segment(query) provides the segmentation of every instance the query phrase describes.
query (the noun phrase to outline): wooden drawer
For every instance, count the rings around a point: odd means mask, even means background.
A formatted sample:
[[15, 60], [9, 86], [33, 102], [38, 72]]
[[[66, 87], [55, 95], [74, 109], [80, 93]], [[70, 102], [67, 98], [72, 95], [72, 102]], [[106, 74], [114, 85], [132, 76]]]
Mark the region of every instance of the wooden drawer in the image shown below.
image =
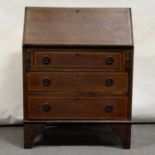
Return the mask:
[[85, 52], [85, 51], [76, 50], [74, 51], [69, 51], [71, 52], [63, 51], [48, 51], [50, 52], [44, 51], [40, 52], [38, 51], [34, 52], [34, 61], [33, 66], [36, 68], [97, 68], [108, 69], [123, 70], [125, 67], [125, 53], [123, 52], [107, 52], [89, 51]]
[[75, 119], [73, 120], [88, 119], [93, 119], [114, 120], [126, 120], [127, 118], [127, 109], [128, 101], [127, 97], [123, 96], [124, 97], [39, 97], [35, 96], [37, 97], [30, 97], [28, 98], [27, 111], [27, 117], [28, 119], [47, 120], [66, 120], [66, 119], [70, 120]]
[[28, 91], [34, 91], [53, 92], [117, 92], [127, 92], [128, 90], [128, 74], [126, 73], [119, 73], [89, 72], [32, 72], [27, 74], [28, 82]]

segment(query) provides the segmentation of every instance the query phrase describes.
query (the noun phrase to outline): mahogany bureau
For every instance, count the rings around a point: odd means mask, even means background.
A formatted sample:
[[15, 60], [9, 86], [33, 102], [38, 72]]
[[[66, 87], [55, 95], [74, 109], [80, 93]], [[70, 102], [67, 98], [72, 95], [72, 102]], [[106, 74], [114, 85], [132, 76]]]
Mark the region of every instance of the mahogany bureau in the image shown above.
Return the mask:
[[54, 8], [32, 7], [27, 7], [25, 11], [25, 18], [23, 44], [23, 72], [24, 94], [24, 148], [31, 148], [35, 137], [44, 130], [47, 123], [59, 124], [64, 123], [76, 123], [110, 123], [113, 130], [121, 140], [124, 148], [130, 148], [131, 125], [132, 85], [133, 59], [133, 41], [131, 15], [131, 10], [127, 8]]

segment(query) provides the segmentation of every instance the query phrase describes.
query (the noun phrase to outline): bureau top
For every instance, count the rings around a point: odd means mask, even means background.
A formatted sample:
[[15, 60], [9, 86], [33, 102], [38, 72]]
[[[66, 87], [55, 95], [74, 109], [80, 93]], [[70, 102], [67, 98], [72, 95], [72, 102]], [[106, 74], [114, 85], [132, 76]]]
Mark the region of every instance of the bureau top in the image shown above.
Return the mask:
[[128, 8], [57, 8], [35, 7], [27, 7], [25, 13], [25, 21], [24, 30], [23, 45], [33, 45], [33, 46], [37, 45], [42, 46], [60, 46], [58, 45], [67, 46], [133, 46], [132, 31], [131, 14], [131, 10]]

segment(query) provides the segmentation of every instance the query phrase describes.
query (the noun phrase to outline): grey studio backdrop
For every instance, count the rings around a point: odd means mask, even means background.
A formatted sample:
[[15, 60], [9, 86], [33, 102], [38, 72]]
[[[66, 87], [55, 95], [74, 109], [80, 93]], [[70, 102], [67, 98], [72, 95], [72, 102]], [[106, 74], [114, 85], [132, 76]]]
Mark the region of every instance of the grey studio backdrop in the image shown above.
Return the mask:
[[14, 1], [6, 0], [0, 0], [0, 66], [0, 124], [17, 124], [22, 123], [23, 115], [23, 105], [22, 78], [22, 41], [23, 33], [24, 11], [25, 6], [37, 6], [60, 7], [131, 7], [132, 13], [134, 36], [135, 51], [134, 60], [134, 68], [133, 91], [133, 102], [132, 111], [133, 121], [144, 122], [155, 122], [155, 30], [154, 32], [155, 24], [155, 10], [154, 8], [155, 4], [155, 0], [88, 0], [33, 0], [18, 0]]

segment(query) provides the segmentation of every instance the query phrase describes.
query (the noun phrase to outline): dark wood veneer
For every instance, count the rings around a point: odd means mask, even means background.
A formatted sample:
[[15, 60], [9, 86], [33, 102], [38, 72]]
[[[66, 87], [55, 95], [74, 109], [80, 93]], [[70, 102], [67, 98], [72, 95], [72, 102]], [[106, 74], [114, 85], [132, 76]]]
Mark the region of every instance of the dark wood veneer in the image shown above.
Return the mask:
[[[126, 97], [111, 97], [113, 96], [107, 97], [40, 97], [34, 96], [36, 97], [29, 97], [27, 107], [28, 111], [27, 115], [27, 119], [36, 120], [34, 119], [47, 120], [81, 120], [79, 119], [86, 120], [127, 120], [128, 118], [127, 114], [128, 98]], [[46, 109], [43, 108], [45, 107]]]
[[34, 60], [33, 64], [34, 68], [62, 68], [95, 68], [110, 69], [121, 70], [125, 69], [125, 65], [124, 52], [109, 52], [101, 50], [84, 50], [84, 48], [82, 52], [82, 50], [69, 50], [53, 51], [55, 50], [47, 51], [34, 51]]
[[95, 72], [97, 73], [89, 72], [51, 72], [53, 73], [45, 72], [41, 73], [41, 72], [32, 72], [27, 74], [28, 84], [28, 88], [26, 88], [30, 91], [43, 91], [48, 92], [46, 91], [53, 92], [90, 92], [88, 91], [97, 92], [112, 92], [116, 91], [121, 92], [127, 92], [128, 90], [128, 74], [126, 73], [117, 73]]
[[[23, 69], [24, 99], [24, 148], [31, 148], [35, 137], [43, 131], [48, 123], [55, 125], [65, 124], [69, 126], [77, 123], [82, 125], [88, 122], [93, 124], [94, 120], [98, 124], [105, 123], [110, 124], [112, 129], [121, 140], [124, 148], [130, 148], [131, 130], [131, 125], [125, 122], [130, 122], [131, 118], [132, 98], [132, 85], [133, 63], [133, 38], [132, 31], [131, 10], [127, 8], [55, 8], [27, 7], [25, 13], [25, 19], [23, 43]], [[120, 124], [116, 122], [121, 122]]]

